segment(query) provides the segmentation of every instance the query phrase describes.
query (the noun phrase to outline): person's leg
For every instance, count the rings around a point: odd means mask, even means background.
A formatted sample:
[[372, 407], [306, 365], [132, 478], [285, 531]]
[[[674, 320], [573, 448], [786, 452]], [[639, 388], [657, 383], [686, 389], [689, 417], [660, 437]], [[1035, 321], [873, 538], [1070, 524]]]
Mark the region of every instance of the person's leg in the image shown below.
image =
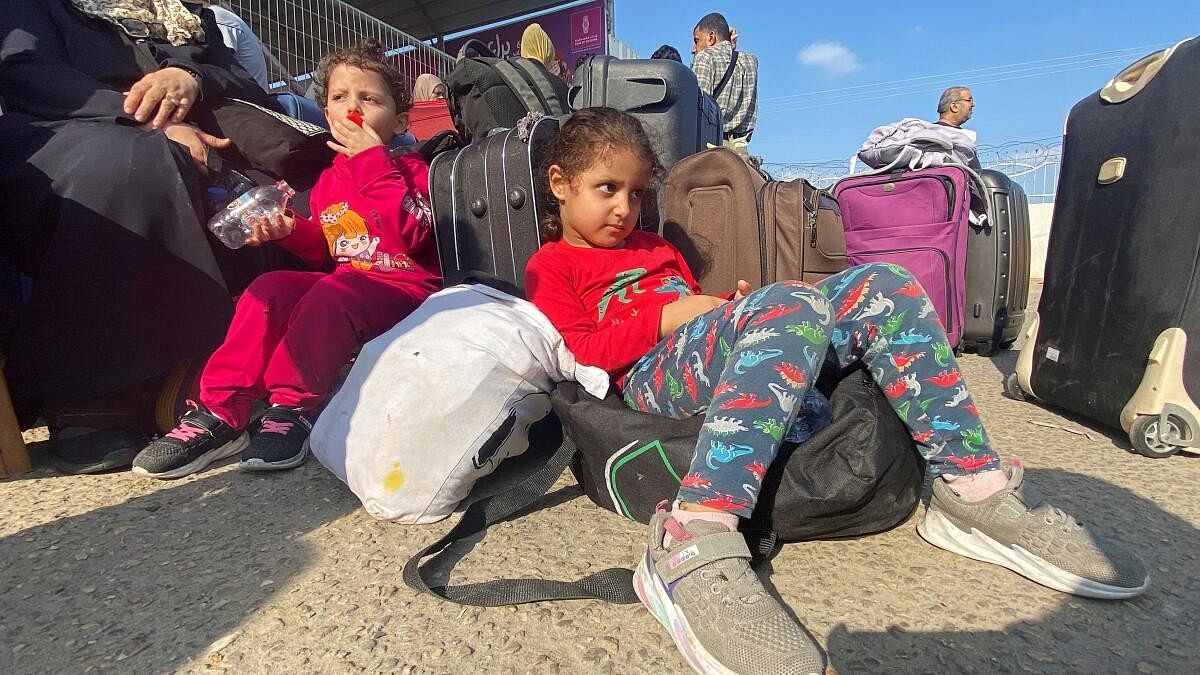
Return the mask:
[[[865, 364], [902, 421], [907, 425], [933, 475], [969, 475], [992, 471], [999, 477], [1000, 458], [991, 445], [939, 319], [921, 287], [905, 269], [887, 263], [858, 266], [820, 282], [817, 286], [828, 296], [834, 311], [831, 347], [840, 367], [847, 368], [860, 361]], [[1002, 488], [1005, 481], [1001, 480], [990, 491]]]
[[832, 348], [842, 366], [864, 362], [919, 445], [934, 477], [929, 507], [917, 531], [932, 544], [967, 557], [999, 564], [1056, 590], [1098, 598], [1125, 598], [1141, 594], [1149, 584], [1145, 566], [1136, 556], [1082, 526], [1064, 512], [1049, 505], [1025, 479], [1019, 461], [1004, 470], [979, 417], [940, 322], [923, 290], [907, 271], [891, 264], [858, 266], [820, 284], [836, 310]]
[[270, 407], [251, 431], [249, 447], [243, 452], [241, 468], [248, 470], [288, 469], [298, 465], [306, 459], [308, 437], [318, 409], [326, 400], [343, 369], [363, 344], [388, 330], [414, 310], [429, 294], [418, 288], [393, 285], [360, 273], [341, 273], [322, 277], [295, 307], [282, 338], [271, 356], [264, 377]]
[[200, 380], [200, 402], [214, 414], [235, 429], [243, 429], [249, 420], [254, 402], [268, 395], [264, 377], [273, 356], [284, 337], [294, 312], [303, 298], [322, 280], [330, 276], [320, 272], [279, 271], [265, 274], [257, 278], [239, 298], [233, 319], [224, 342], [209, 358]]
[[200, 403], [184, 414], [174, 429], [146, 446], [134, 459], [133, 470], [140, 475], [162, 479], [178, 478], [201, 470], [213, 462], [243, 451], [249, 441], [243, 430], [249, 419], [253, 402], [265, 394], [263, 379], [269, 357], [282, 337], [295, 306], [324, 274], [312, 272], [272, 272], [257, 278], [239, 299], [233, 320], [223, 343], [209, 359], [200, 380]]
[[648, 549], [635, 574], [635, 587], [644, 603], [668, 629], [684, 657], [701, 672], [824, 672], [824, 654], [803, 628], [765, 590], [748, 564], [750, 555], [743, 537], [736, 532], [739, 519], [751, 516], [761, 483], [805, 394], [814, 381], [828, 347], [831, 309], [827, 300], [817, 289], [797, 281], [770, 285], [689, 322], [659, 344], [636, 365], [622, 387], [628, 404], [643, 411], [680, 417], [704, 414], [706, 420], [691, 463], [671, 512], [661, 507], [650, 523]]

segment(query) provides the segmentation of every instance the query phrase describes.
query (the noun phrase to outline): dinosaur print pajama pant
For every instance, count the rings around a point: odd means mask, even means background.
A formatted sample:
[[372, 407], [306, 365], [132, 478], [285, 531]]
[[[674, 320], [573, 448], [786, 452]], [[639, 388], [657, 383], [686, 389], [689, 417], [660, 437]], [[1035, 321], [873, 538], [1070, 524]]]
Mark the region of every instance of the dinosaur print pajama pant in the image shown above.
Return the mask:
[[891, 264], [871, 264], [852, 268], [812, 286], [801, 282], [778, 282], [689, 321], [636, 362], [621, 390], [630, 408], [677, 418], [706, 415], [695, 454], [677, 497], [683, 502], [696, 503], [750, 517], [760, 483], [826, 358], [845, 368], [862, 361], [885, 392], [897, 415], [904, 421], [934, 474], [961, 474], [999, 468], [999, 458], [991, 446], [939, 320], [925, 292], [905, 269]]

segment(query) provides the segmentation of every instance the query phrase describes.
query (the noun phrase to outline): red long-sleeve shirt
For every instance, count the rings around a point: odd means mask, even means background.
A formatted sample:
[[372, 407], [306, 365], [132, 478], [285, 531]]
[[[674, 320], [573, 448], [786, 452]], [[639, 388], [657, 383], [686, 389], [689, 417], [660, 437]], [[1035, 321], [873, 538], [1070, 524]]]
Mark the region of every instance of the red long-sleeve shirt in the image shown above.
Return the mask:
[[331, 257], [336, 264], [335, 273], [362, 273], [396, 285], [416, 285], [434, 292], [440, 287], [440, 268], [433, 234], [428, 183], [428, 165], [415, 153], [391, 159], [385, 147], [379, 146], [361, 151], [352, 157], [338, 155], [331, 166], [322, 173], [312, 191], [310, 201], [312, 218], [305, 218], [292, 214], [296, 222], [294, 233], [277, 242], [315, 268], [326, 268]]
[[543, 245], [528, 263], [525, 276], [527, 297], [550, 319], [579, 363], [605, 369], [615, 381], [657, 343], [662, 307], [684, 296], [700, 293], [700, 289], [680, 252], [659, 236], [634, 230], [621, 248], [579, 248], [560, 240]]

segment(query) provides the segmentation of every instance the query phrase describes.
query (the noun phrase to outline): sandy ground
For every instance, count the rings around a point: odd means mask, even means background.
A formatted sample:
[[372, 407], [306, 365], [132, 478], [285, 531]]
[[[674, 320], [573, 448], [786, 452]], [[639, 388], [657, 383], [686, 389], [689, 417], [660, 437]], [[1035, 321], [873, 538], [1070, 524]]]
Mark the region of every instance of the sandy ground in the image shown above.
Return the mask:
[[[229, 463], [176, 482], [156, 482], [126, 472], [90, 477], [62, 477], [46, 466], [0, 484], [0, 673], [143, 672], [485, 672], [682, 673], [686, 667], [663, 630], [642, 607], [579, 601], [487, 609], [465, 609], [412, 593], [400, 580], [403, 561], [452, 525], [402, 526], [376, 521], [366, 514], [346, 487], [312, 460], [298, 470], [274, 475], [245, 475]], [[864, 539], [787, 545], [766, 571], [771, 584], [828, 649], [839, 672], [919, 672], [1192, 673], [1200, 663], [1200, 498], [1200, 459], [1190, 455], [1154, 460], [1131, 454], [1122, 435], [1002, 394], [1002, 382], [1017, 357], [1011, 351], [992, 358], [965, 356], [961, 364], [998, 448], [1025, 460], [1029, 476], [1054, 502], [1141, 552], [1153, 573], [1152, 587], [1143, 597], [1127, 602], [1088, 601], [1044, 589], [1004, 569], [964, 559], [927, 545], [914, 532], [916, 517], [893, 531]], [[569, 579], [605, 567], [631, 565], [639, 554], [644, 529], [597, 508], [578, 492], [570, 476], [562, 477], [540, 511], [495, 528], [455, 570], [454, 582], [527, 575]]]

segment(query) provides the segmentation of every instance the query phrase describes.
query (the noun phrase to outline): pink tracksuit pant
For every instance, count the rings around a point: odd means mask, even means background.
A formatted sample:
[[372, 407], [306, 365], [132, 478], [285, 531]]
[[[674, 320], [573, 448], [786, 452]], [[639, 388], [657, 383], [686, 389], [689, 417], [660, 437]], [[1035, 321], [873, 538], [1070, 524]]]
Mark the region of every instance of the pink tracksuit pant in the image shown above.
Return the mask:
[[433, 291], [421, 285], [389, 282], [350, 269], [333, 273], [293, 271], [276, 271], [259, 276], [240, 297], [226, 339], [208, 361], [200, 381], [200, 402], [232, 427], [241, 429], [248, 423], [254, 401], [265, 398], [272, 404], [311, 410], [317, 408], [330, 393], [337, 377], [360, 346], [391, 328], [410, 313]]

